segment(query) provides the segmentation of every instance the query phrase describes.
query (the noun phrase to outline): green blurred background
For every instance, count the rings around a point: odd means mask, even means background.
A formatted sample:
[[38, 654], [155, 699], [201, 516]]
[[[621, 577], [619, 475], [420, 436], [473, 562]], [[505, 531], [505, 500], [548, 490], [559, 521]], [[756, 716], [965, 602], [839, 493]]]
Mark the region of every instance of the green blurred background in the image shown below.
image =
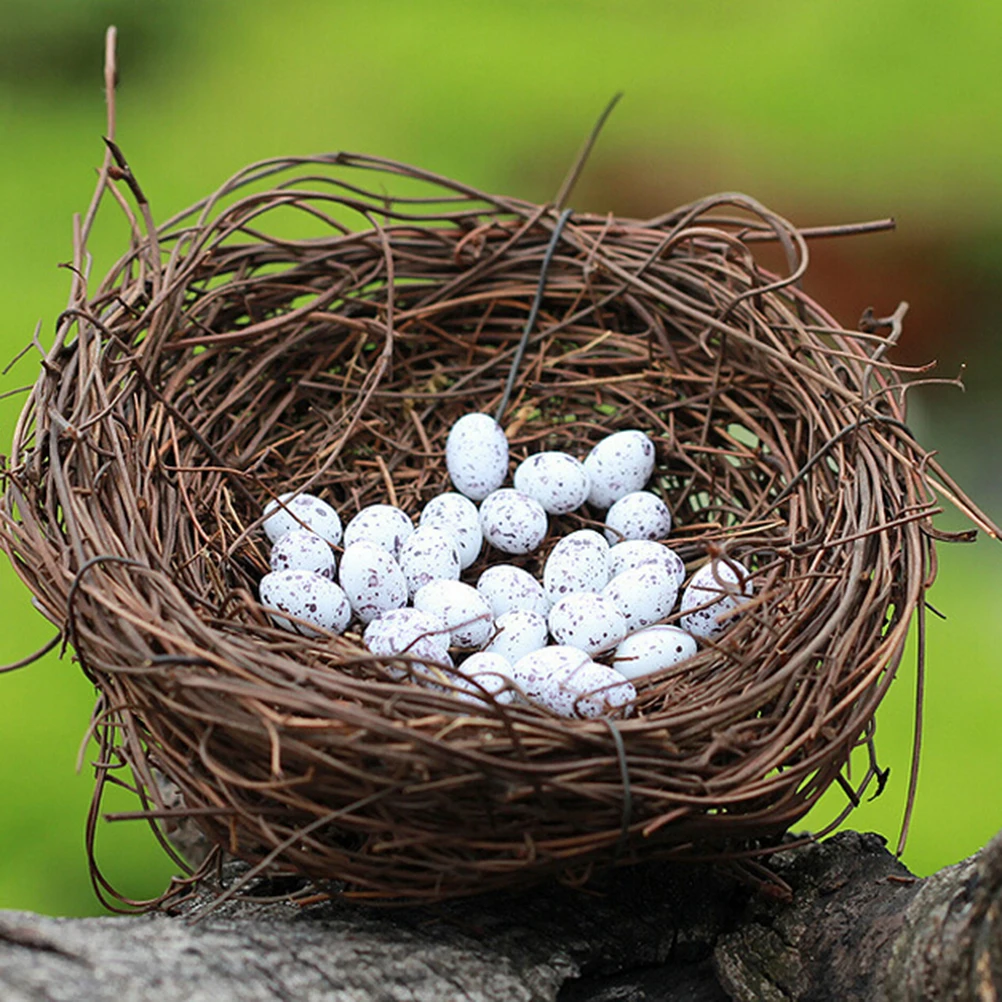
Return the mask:
[[[692, 4], [662, 0], [540, 0], [484, 4], [406, 0], [141, 4], [128, 0], [0, 1], [0, 279], [3, 296], [0, 366], [26, 344], [39, 319], [45, 345], [67, 297], [72, 213], [85, 210], [103, 152], [102, 50], [105, 25], [119, 26], [118, 138], [161, 220], [191, 202], [247, 162], [274, 155], [353, 149], [411, 161], [478, 186], [543, 201], [552, 195], [599, 110], [616, 90], [626, 91], [571, 202], [578, 208], [648, 216], [717, 189], [744, 189], [802, 225], [894, 215], [898, 232], [816, 246], [806, 287], [850, 327], [868, 305], [884, 316], [903, 298], [912, 303], [898, 361], [940, 360], [942, 376], [968, 363], [966, 394], [942, 385], [911, 393], [911, 424], [991, 517], [1002, 519], [1001, 409], [995, 389], [1002, 374], [998, 341], [1002, 251], [1002, 6], [972, 1], [864, 0]], [[1002, 824], [999, 722], [1002, 717], [1002, 548], [987, 539], [972, 546], [941, 547], [941, 575], [930, 598], [948, 619], [930, 617], [925, 754], [905, 863], [922, 875], [976, 851]], [[100, 912], [88, 876], [82, 838], [92, 776], [73, 769], [94, 696], [74, 664], [53, 654], [24, 671], [0, 676], [0, 906], [68, 915]], [[907, 784], [915, 672], [911, 653], [878, 717], [878, 744], [891, 778], [883, 797], [858, 809], [848, 824], [897, 839]], [[157, 894], [174, 870], [143, 826], [131, 822], [102, 828], [99, 855], [111, 879], [135, 898]], [[5, 564], [0, 569], [0, 662], [15, 661], [50, 638], [53, 629], [30, 609], [28, 593]], [[125, 238], [115, 212], [106, 213], [92, 240], [97, 276], [119, 255]], [[0, 383], [6, 392], [34, 381], [38, 356], [28, 354]], [[0, 449], [6, 448], [22, 397], [0, 400]], [[841, 808], [841, 793], [832, 793], [806, 824], [819, 827]]]

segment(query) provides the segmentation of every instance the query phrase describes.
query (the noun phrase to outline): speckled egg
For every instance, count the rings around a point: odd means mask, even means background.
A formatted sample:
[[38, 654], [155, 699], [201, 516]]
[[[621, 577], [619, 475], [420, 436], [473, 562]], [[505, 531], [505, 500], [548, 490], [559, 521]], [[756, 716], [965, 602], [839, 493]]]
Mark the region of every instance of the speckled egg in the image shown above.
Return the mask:
[[408, 598], [407, 583], [399, 564], [387, 550], [374, 543], [363, 541], [352, 544], [346, 548], [341, 559], [339, 579], [342, 587], [347, 595], [354, 613], [364, 623], [368, 623], [384, 612], [404, 606]]
[[599, 508], [606, 509], [626, 494], [644, 489], [652, 473], [655, 461], [655, 445], [648, 436], [639, 430], [624, 430], [608, 436], [597, 443], [586, 457], [583, 464], [590, 477], [589, 503]]
[[549, 555], [544, 566], [543, 579], [544, 590], [552, 603], [574, 592], [601, 591], [609, 579], [609, 544], [603, 536], [594, 530], [585, 529], [572, 532], [558, 541]]
[[[314, 625], [329, 632], [339, 634], [347, 627], [351, 616], [349, 601], [344, 591], [327, 577], [309, 570], [281, 570], [265, 574], [260, 581], [259, 592], [262, 604]], [[320, 636], [319, 632], [271, 612], [271, 619], [282, 628], [308, 636]]]
[[537, 549], [545, 537], [548, 529], [547, 513], [539, 502], [520, 491], [510, 488], [503, 488], [494, 491], [483, 500], [480, 507], [480, 518], [484, 539], [498, 550], [510, 554], [527, 554]]
[[483, 538], [478, 507], [473, 501], [461, 494], [449, 492], [433, 497], [425, 506], [421, 513], [419, 521], [421, 526], [429, 526], [443, 530], [454, 537], [459, 551], [461, 569], [464, 570], [474, 563], [481, 551]]
[[481, 647], [488, 639], [492, 630], [493, 620], [490, 608], [485, 600], [474, 587], [459, 581], [437, 580], [425, 585], [416, 592], [413, 602], [414, 607], [433, 614], [441, 618], [450, 631], [452, 644], [462, 648]]
[[647, 491], [634, 491], [614, 502], [607, 512], [605, 534], [611, 545], [626, 540], [656, 540], [666, 538], [671, 531], [672, 521], [670, 512], [664, 501], [656, 495]]
[[274, 542], [293, 529], [307, 529], [316, 533], [333, 546], [338, 546], [342, 537], [342, 523], [336, 511], [326, 502], [312, 494], [287, 492], [265, 505], [263, 528], [270, 541]]
[[603, 595], [612, 602], [625, 618], [628, 632], [632, 633], [656, 623], [671, 613], [677, 600], [678, 586], [674, 576], [662, 564], [650, 563], [622, 572], [611, 580], [602, 591]]
[[484, 697], [484, 690], [500, 705], [509, 705], [517, 700], [517, 694], [511, 686], [512, 680], [512, 667], [510, 662], [500, 654], [482, 651], [470, 655], [457, 669], [462, 674], [449, 679], [458, 691], [454, 695], [466, 702], [487, 702]]
[[697, 644], [693, 637], [683, 630], [673, 626], [661, 624], [640, 630], [623, 639], [617, 647], [611, 662], [612, 667], [631, 680], [637, 679], [685, 661], [697, 652]]
[[332, 581], [336, 579], [336, 563], [334, 551], [328, 542], [313, 532], [297, 528], [286, 533], [276, 541], [270, 553], [270, 564], [272, 571], [293, 570], [307, 570], [318, 573]]
[[404, 607], [384, 612], [368, 624], [363, 635], [363, 643], [374, 655], [389, 656], [405, 653], [411, 654], [416, 644], [437, 656], [431, 659], [447, 663], [450, 635], [441, 618], [429, 612], [409, 607]]
[[504, 482], [508, 472], [508, 443], [502, 427], [488, 415], [481, 413], [473, 413], [462, 416], [451, 428], [446, 442], [446, 463], [451, 480], [457, 491], [475, 501], [481, 501]]
[[407, 581], [409, 594], [412, 598], [417, 590], [432, 581], [441, 579], [458, 580], [460, 575], [460, 559], [455, 538], [442, 530], [431, 526], [420, 526], [404, 543], [401, 549], [399, 562]]
[[551, 604], [541, 583], [528, 572], [512, 564], [496, 564], [484, 570], [476, 584], [477, 590], [484, 596], [491, 608], [495, 619], [507, 613], [518, 609], [535, 612], [545, 617], [548, 613]]
[[753, 593], [753, 584], [745, 567], [736, 561], [716, 559], [697, 570], [683, 592], [681, 607], [683, 615], [679, 624], [690, 634], [703, 638], [716, 638], [733, 624], [733, 616], [722, 622], [719, 617], [745, 604]]
[[347, 547], [355, 543], [364, 541], [374, 543], [382, 547], [398, 559], [403, 545], [413, 532], [414, 526], [409, 516], [402, 510], [394, 506], [383, 504], [374, 504], [362, 508], [346, 525], [344, 531], [344, 546]]
[[512, 678], [530, 701], [566, 718], [587, 718], [624, 715], [636, 697], [636, 691], [633, 685], [612, 668], [593, 662], [586, 653], [575, 647], [553, 645], [523, 657], [512, 666]]
[[610, 579], [623, 572], [650, 563], [663, 564], [672, 574], [680, 588], [685, 578], [685, 564], [675, 551], [660, 543], [650, 540], [629, 540], [613, 545], [609, 550]]
[[582, 463], [575, 458], [563, 452], [551, 451], [531, 455], [516, 468], [513, 479], [515, 488], [536, 499], [549, 514], [566, 514], [582, 506], [587, 499], [590, 486], [590, 478]]
[[550, 632], [557, 643], [578, 648], [592, 656], [615, 647], [627, 634], [627, 622], [611, 600], [600, 594], [588, 592], [576, 592], [565, 597], [556, 603], [550, 611], [548, 623]]
[[484, 651], [503, 655], [511, 664], [533, 651], [546, 646], [548, 639], [547, 619], [536, 612], [525, 610], [515, 610], [503, 614], [494, 622], [494, 634], [485, 646]]

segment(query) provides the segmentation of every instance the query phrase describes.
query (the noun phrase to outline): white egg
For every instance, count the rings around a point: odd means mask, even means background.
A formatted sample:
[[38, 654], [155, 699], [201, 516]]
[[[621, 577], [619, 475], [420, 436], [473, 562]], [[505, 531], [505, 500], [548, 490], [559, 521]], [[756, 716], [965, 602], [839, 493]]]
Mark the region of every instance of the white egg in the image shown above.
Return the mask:
[[495, 619], [517, 609], [532, 611], [546, 617], [551, 604], [541, 584], [528, 572], [512, 564], [498, 564], [485, 569], [478, 579], [476, 586], [478, 591], [484, 596], [491, 608]]
[[671, 531], [672, 520], [670, 512], [664, 501], [656, 495], [647, 491], [636, 491], [625, 495], [614, 503], [607, 512], [605, 534], [611, 545], [626, 540], [656, 540], [666, 538]]
[[409, 516], [402, 510], [394, 506], [383, 504], [374, 504], [362, 508], [346, 525], [344, 531], [344, 546], [347, 547], [357, 542], [371, 542], [382, 547], [398, 560], [404, 543], [414, 531], [414, 526]]
[[747, 602], [753, 593], [753, 584], [745, 567], [734, 560], [715, 559], [697, 570], [683, 592], [681, 610], [683, 614], [680, 625], [688, 632], [696, 637], [709, 638], [717, 637], [733, 624], [733, 616], [721, 621], [720, 617], [738, 608]]
[[[340, 634], [348, 625], [351, 615], [349, 601], [343, 590], [327, 577], [309, 570], [281, 570], [263, 575], [259, 587], [260, 600], [262, 604], [336, 634]], [[319, 632], [306, 626], [299, 625], [284, 617], [271, 612], [271, 619], [282, 628], [308, 636], [320, 636]]]
[[615, 647], [627, 634], [627, 624], [625, 618], [611, 600], [602, 595], [588, 592], [575, 592], [555, 603], [549, 614], [549, 630], [557, 644], [577, 647], [592, 656]]
[[613, 668], [593, 662], [586, 653], [573, 646], [553, 645], [530, 654], [512, 665], [512, 678], [530, 701], [549, 709], [560, 716], [588, 718], [617, 715], [625, 713], [636, 698], [635, 687]]
[[457, 491], [475, 501], [481, 501], [504, 483], [508, 470], [508, 443], [503, 430], [489, 415], [481, 413], [473, 413], [462, 416], [451, 428], [446, 442], [446, 463], [451, 480]]
[[590, 477], [589, 503], [599, 508], [606, 509], [626, 494], [643, 489], [652, 474], [655, 461], [655, 445], [648, 436], [639, 430], [625, 430], [610, 435], [598, 442], [589, 453], [583, 464]]
[[459, 675], [453, 677], [449, 680], [459, 691], [454, 694], [461, 700], [474, 703], [486, 701], [483, 694], [485, 690], [500, 705], [508, 705], [516, 701], [517, 693], [512, 687], [512, 667], [509, 661], [500, 654], [480, 651], [473, 654], [464, 661], [458, 668]]
[[546, 646], [548, 639], [547, 619], [535, 611], [521, 610], [513, 610], [502, 615], [494, 621], [494, 634], [485, 646], [484, 651], [502, 655], [511, 663], [532, 652]]
[[313, 532], [297, 528], [286, 533], [275, 542], [270, 554], [271, 571], [292, 570], [309, 570], [320, 574], [332, 581], [336, 579], [336, 563], [334, 551], [327, 541]]
[[342, 587], [348, 596], [353, 611], [363, 623], [368, 623], [384, 612], [404, 606], [408, 599], [407, 583], [399, 564], [387, 550], [374, 543], [363, 541], [348, 546], [342, 555], [339, 579]]
[[437, 580], [425, 585], [416, 592], [413, 602], [414, 607], [431, 613], [441, 618], [450, 631], [452, 644], [466, 648], [483, 646], [491, 634], [493, 621], [490, 608], [486, 601], [474, 587], [459, 581]]
[[660, 543], [650, 540], [637, 539], [625, 541], [614, 545], [609, 550], [610, 579], [623, 572], [648, 563], [661, 563], [674, 575], [677, 584], [680, 588], [685, 578], [685, 564], [675, 551]]
[[363, 635], [363, 643], [374, 655], [389, 656], [410, 652], [414, 645], [420, 642], [438, 655], [443, 662], [448, 655], [450, 634], [441, 618], [429, 612], [409, 607], [385, 611], [368, 624]]
[[601, 593], [611, 601], [624, 616], [627, 626], [627, 631], [631, 633], [652, 625], [669, 615], [673, 610], [678, 594], [678, 586], [674, 576], [662, 564], [650, 563], [623, 572], [610, 580]]
[[412, 598], [417, 590], [432, 581], [441, 579], [458, 580], [460, 575], [460, 559], [455, 539], [444, 531], [432, 526], [420, 526], [404, 543], [401, 549], [399, 562], [407, 581], [409, 594]]
[[342, 524], [337, 512], [327, 503], [314, 495], [303, 493], [285, 492], [265, 506], [263, 528], [270, 541], [274, 542], [288, 531], [305, 528], [316, 533], [333, 546], [338, 546], [342, 537]]
[[594, 530], [584, 529], [572, 532], [558, 541], [549, 555], [544, 566], [543, 579], [544, 590], [552, 603], [574, 592], [590, 591], [599, 592], [609, 580], [609, 544], [603, 536]]
[[513, 479], [515, 488], [536, 499], [549, 514], [566, 514], [582, 506], [588, 498], [590, 479], [582, 463], [566, 453], [553, 451], [531, 455], [516, 468]]
[[627, 678], [633, 680], [675, 665], [695, 655], [697, 648], [694, 638], [683, 630], [669, 625], [655, 625], [638, 631], [628, 636], [618, 645], [610, 664]]
[[481, 551], [483, 538], [478, 507], [473, 501], [461, 494], [449, 492], [434, 497], [425, 506], [421, 513], [419, 521], [421, 526], [430, 526], [447, 532], [455, 538], [459, 552], [461, 569], [464, 570], [474, 563]]
[[494, 491], [483, 500], [480, 507], [480, 518], [484, 539], [497, 549], [509, 554], [526, 554], [536, 550], [545, 537], [548, 529], [548, 520], [545, 510], [539, 502], [520, 491], [510, 488], [503, 488]]

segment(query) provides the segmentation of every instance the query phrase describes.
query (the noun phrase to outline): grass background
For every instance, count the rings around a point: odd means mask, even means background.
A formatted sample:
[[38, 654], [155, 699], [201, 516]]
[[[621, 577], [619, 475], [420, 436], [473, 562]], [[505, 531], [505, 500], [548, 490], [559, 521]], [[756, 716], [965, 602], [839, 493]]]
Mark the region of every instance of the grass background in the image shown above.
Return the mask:
[[[123, 0], [0, 2], [0, 289], [0, 366], [25, 345], [39, 320], [45, 345], [67, 296], [72, 213], [85, 209], [103, 153], [102, 36], [107, 23], [119, 24], [118, 138], [161, 220], [194, 200], [250, 160], [281, 154], [350, 148], [410, 161], [476, 185], [539, 200], [551, 197], [598, 111], [617, 89], [625, 92], [573, 201], [579, 208], [654, 213], [717, 189], [744, 189], [803, 225], [894, 214], [899, 232], [846, 245], [839, 260], [865, 276], [840, 294], [850, 325], [868, 304], [887, 314], [903, 297], [915, 301], [904, 333], [926, 332], [914, 352], [939, 354], [949, 376], [958, 362], [970, 361], [967, 396], [942, 387], [913, 395], [912, 424], [989, 514], [1002, 519], [1002, 469], [995, 449], [1002, 421], [996, 397], [1002, 239], [1002, 8], [965, 0], [946, 5], [914, 0], [682, 4], [673, 0], [508, 0], [488, 5], [431, 0], [268, 4], [261, 0], [139, 5]], [[1001, 550], [983, 540], [971, 547], [941, 547], [941, 575], [930, 598], [949, 618], [930, 617], [925, 755], [905, 863], [922, 875], [973, 852], [1001, 827], [999, 724], [1002, 714]], [[0, 676], [0, 906], [69, 915], [99, 912], [87, 875], [82, 836], [92, 777], [73, 769], [94, 696], [70, 657], [52, 655], [24, 671]], [[896, 838], [907, 784], [915, 677], [911, 653], [878, 716], [878, 745], [892, 776], [884, 796], [855, 813], [848, 824]], [[141, 825], [105, 825], [100, 856], [111, 879], [136, 898], [159, 892], [173, 869]], [[0, 662], [15, 661], [47, 640], [53, 630], [31, 609], [27, 592], [6, 565], [0, 567]], [[114, 212], [103, 214], [93, 240], [95, 278], [119, 255], [125, 234]], [[38, 357], [29, 354], [0, 381], [1, 393], [34, 381]], [[22, 398], [0, 399], [0, 451], [7, 444]], [[804, 824], [820, 826], [842, 806], [835, 791]]]

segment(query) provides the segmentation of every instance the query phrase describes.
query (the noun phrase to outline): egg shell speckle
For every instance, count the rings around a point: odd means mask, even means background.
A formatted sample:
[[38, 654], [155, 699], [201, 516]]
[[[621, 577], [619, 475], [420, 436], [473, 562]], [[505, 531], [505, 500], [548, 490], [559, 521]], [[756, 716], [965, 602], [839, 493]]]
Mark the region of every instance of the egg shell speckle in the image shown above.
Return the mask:
[[549, 614], [549, 630], [558, 644], [576, 647], [592, 656], [615, 647], [627, 634], [627, 624], [625, 618], [610, 599], [600, 594], [578, 591], [567, 596], [554, 605]]
[[614, 503], [607, 512], [605, 534], [611, 545], [624, 540], [659, 540], [668, 536], [672, 527], [672, 519], [669, 509], [662, 499], [649, 491], [636, 491], [625, 495]]
[[404, 606], [408, 599], [407, 583], [399, 564], [387, 550], [374, 543], [363, 541], [348, 546], [342, 555], [339, 579], [342, 587], [348, 596], [353, 612], [364, 623], [368, 623], [384, 612]]
[[626, 637], [617, 647], [610, 664], [628, 679], [633, 680], [675, 665], [695, 655], [698, 647], [694, 638], [683, 630], [673, 626], [664, 624], [648, 627]]
[[511, 488], [502, 488], [492, 492], [481, 502], [480, 513], [481, 525], [485, 540], [497, 549], [509, 554], [526, 554], [534, 551], [546, 536], [548, 525], [547, 513], [538, 501], [521, 492]]
[[586, 653], [574, 647], [559, 645], [553, 645], [523, 657], [511, 667], [513, 679], [530, 701], [566, 718], [592, 718], [602, 716], [623, 715], [636, 698], [636, 691], [633, 685], [612, 668], [592, 661]]
[[451, 427], [446, 444], [446, 463], [451, 480], [457, 491], [475, 501], [481, 501], [504, 483], [508, 470], [508, 443], [502, 427], [488, 415], [481, 413], [471, 413], [463, 416]]
[[736, 561], [713, 560], [696, 571], [683, 593], [681, 607], [683, 615], [680, 622], [682, 627], [693, 636], [704, 638], [715, 638], [727, 630], [734, 623], [733, 616], [721, 622], [720, 617], [745, 604], [753, 593], [753, 584], [745, 567]]
[[608, 436], [597, 443], [586, 457], [583, 464], [590, 477], [589, 503], [599, 508], [606, 509], [626, 494], [643, 489], [652, 474], [655, 461], [655, 445], [646, 434], [638, 430], [624, 430]]
[[271, 571], [294, 570], [307, 570], [318, 573], [332, 581], [336, 580], [336, 561], [334, 551], [328, 542], [313, 532], [297, 528], [286, 533], [275, 542], [270, 554]]
[[452, 644], [466, 648], [483, 646], [491, 634], [493, 622], [490, 608], [485, 599], [471, 586], [460, 581], [438, 580], [429, 583], [418, 590], [414, 597], [414, 607], [435, 614], [441, 618], [450, 631]]
[[603, 595], [612, 601], [625, 618], [628, 632], [634, 632], [654, 624], [670, 614], [674, 607], [679, 592], [675, 577], [662, 565], [653, 563], [643, 565], [623, 572], [611, 580], [602, 591]]
[[610, 580], [624, 571], [650, 563], [659, 563], [664, 565], [674, 577], [679, 588], [686, 576], [685, 564], [675, 551], [660, 543], [650, 540], [628, 540], [612, 546], [609, 552]]
[[590, 478], [582, 462], [566, 453], [552, 451], [534, 454], [519, 464], [514, 473], [513, 481], [515, 488], [536, 499], [549, 514], [566, 514], [582, 506], [587, 499], [590, 487]]
[[432, 498], [425, 506], [421, 513], [419, 521], [421, 526], [430, 526], [447, 532], [455, 538], [459, 552], [461, 569], [465, 570], [475, 562], [482, 549], [483, 536], [480, 521], [479, 510], [473, 501], [459, 493], [447, 492]]
[[372, 653], [382, 656], [390, 656], [403, 653], [411, 653], [410, 649], [417, 641], [424, 641], [444, 659], [448, 654], [450, 634], [441, 618], [429, 612], [409, 607], [386, 611], [369, 623], [363, 634], [363, 642]]
[[398, 560], [402, 546], [414, 531], [414, 526], [409, 516], [402, 510], [394, 506], [383, 504], [374, 504], [362, 508], [345, 526], [343, 535], [345, 547], [361, 541], [374, 543], [385, 549]]
[[399, 562], [407, 581], [408, 590], [411, 597], [422, 587], [432, 581], [441, 579], [458, 580], [460, 575], [460, 559], [455, 539], [444, 531], [433, 526], [420, 526], [402, 545]]
[[491, 608], [495, 619], [509, 612], [519, 609], [535, 612], [545, 617], [548, 613], [551, 603], [539, 581], [523, 569], [511, 564], [496, 564], [484, 570], [476, 584], [477, 590], [484, 596]]
[[458, 698], [466, 702], [476, 703], [486, 701], [480, 687], [492, 696], [499, 705], [509, 705], [517, 699], [517, 694], [511, 686], [512, 676], [512, 667], [510, 662], [500, 654], [481, 651], [473, 654], [458, 667], [463, 677], [457, 677], [450, 680], [459, 690], [456, 694]]
[[484, 651], [499, 654], [511, 663], [534, 651], [546, 646], [548, 638], [548, 631], [546, 618], [536, 612], [525, 610], [514, 610], [499, 617], [494, 624], [495, 633], [484, 647]]
[[584, 529], [572, 532], [558, 541], [548, 556], [543, 573], [543, 586], [548, 597], [553, 603], [574, 592], [590, 591], [599, 592], [609, 580], [609, 544], [603, 536], [594, 530]]
[[288, 531], [305, 528], [316, 533], [333, 546], [337, 546], [342, 540], [342, 524], [339, 515], [329, 504], [314, 495], [305, 493], [285, 492], [265, 506], [263, 528], [270, 541], [275, 542]]
[[[280, 570], [263, 576], [258, 587], [261, 603], [333, 633], [340, 634], [348, 625], [351, 615], [349, 601], [344, 591], [327, 577], [309, 570]], [[297, 625], [289, 619], [272, 613], [271, 617], [276, 624], [282, 628], [308, 636], [320, 636], [319, 632], [306, 626]]]

